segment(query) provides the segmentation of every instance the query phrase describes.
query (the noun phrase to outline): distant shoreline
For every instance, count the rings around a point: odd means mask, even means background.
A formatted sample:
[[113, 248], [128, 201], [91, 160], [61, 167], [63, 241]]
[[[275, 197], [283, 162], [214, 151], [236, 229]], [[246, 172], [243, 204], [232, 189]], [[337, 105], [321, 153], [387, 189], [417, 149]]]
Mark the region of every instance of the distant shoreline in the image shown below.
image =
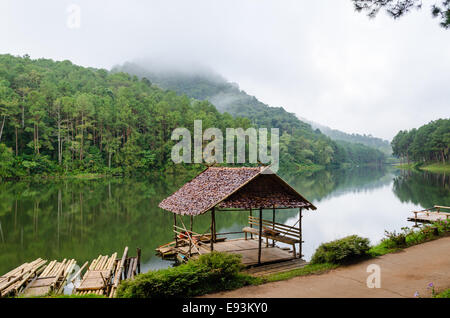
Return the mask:
[[397, 168], [407, 170], [418, 170], [422, 171], [439, 172], [450, 172], [450, 163], [446, 163], [446, 164], [434, 162], [435, 163], [425, 163], [427, 164], [415, 163], [405, 164], [393, 165]]

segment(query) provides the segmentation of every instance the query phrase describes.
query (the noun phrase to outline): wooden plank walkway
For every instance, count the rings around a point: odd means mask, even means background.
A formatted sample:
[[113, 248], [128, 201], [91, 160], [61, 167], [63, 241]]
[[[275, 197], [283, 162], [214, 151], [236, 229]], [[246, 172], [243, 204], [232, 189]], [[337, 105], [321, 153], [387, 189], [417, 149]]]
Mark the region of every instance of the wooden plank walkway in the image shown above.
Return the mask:
[[[214, 251], [226, 252], [234, 254], [238, 254], [242, 256], [242, 263], [246, 266], [250, 266], [258, 264], [258, 239], [246, 239], [241, 238], [237, 239], [232, 239], [214, 243]], [[275, 246], [266, 246], [263, 241], [261, 253], [261, 263], [269, 263], [293, 259], [294, 257], [290, 252]], [[211, 252], [208, 244], [204, 245], [200, 245], [200, 254], [207, 254]], [[183, 253], [187, 255], [189, 247], [187, 246], [177, 248]], [[195, 259], [198, 255], [194, 255]]]
[[426, 213], [419, 215], [417, 215], [417, 218], [413, 217], [408, 217], [407, 220], [409, 221], [423, 223], [432, 223], [440, 221], [449, 220], [450, 220], [450, 215], [448, 214], [441, 213], [435, 212], [429, 212], [428, 214]]
[[259, 277], [271, 274], [274, 274], [288, 271], [303, 267], [308, 264], [307, 262], [302, 259], [295, 259], [263, 265], [255, 267], [250, 267], [242, 271], [252, 276]]

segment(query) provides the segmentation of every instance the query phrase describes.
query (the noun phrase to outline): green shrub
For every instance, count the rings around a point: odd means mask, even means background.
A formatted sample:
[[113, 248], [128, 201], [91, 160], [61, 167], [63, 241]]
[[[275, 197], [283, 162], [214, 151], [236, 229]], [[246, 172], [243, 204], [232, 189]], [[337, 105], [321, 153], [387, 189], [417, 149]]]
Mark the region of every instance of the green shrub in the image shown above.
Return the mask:
[[448, 289], [434, 296], [436, 298], [450, 298], [450, 289]]
[[341, 239], [326, 243], [321, 244], [314, 254], [311, 259], [311, 264], [320, 264], [324, 263], [341, 264], [348, 263], [356, 260], [366, 256], [370, 248], [368, 239], [360, 237], [356, 235], [352, 235]]
[[411, 234], [411, 230], [410, 229], [406, 227], [402, 227], [402, 232], [398, 233], [396, 231], [390, 232], [386, 230], [385, 229], [385, 234], [386, 238], [381, 241], [385, 242], [385, 246], [392, 249], [404, 247], [407, 245], [407, 236]]
[[196, 296], [216, 291], [231, 289], [241, 287], [248, 283], [249, 276], [239, 273], [242, 268], [241, 256], [233, 254], [214, 252], [200, 256], [197, 260], [191, 260], [187, 263], [171, 268], [148, 272], [148, 273], [137, 275], [133, 281], [128, 280], [122, 281], [118, 289], [117, 297], [128, 298], [154, 298], [177, 297], [189, 297]]

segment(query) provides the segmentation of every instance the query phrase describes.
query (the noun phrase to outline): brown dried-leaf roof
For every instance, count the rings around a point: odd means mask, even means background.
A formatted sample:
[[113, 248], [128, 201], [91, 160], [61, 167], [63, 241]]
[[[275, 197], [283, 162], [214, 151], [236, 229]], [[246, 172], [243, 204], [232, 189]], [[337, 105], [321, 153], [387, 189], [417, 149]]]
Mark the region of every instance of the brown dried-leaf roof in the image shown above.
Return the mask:
[[246, 208], [293, 207], [302, 207], [316, 209], [313, 205], [299, 194], [280, 178], [274, 174], [260, 174], [267, 168], [261, 167], [256, 168], [246, 167], [237, 168], [221, 167], [210, 167], [204, 171], [173, 194], [161, 202], [158, 207], [177, 214], [198, 215], [204, 213], [217, 205], [222, 207], [239, 208]]

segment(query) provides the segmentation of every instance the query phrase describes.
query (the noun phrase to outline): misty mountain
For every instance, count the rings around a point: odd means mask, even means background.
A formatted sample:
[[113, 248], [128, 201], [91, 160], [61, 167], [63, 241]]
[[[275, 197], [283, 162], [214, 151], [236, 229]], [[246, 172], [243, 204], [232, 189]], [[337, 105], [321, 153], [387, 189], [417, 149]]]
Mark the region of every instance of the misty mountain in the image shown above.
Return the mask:
[[259, 101], [256, 97], [251, 96], [239, 88], [238, 84], [229, 82], [214, 71], [203, 66], [186, 63], [167, 63], [141, 60], [134, 62], [129, 62], [113, 68], [112, 72], [125, 72], [143, 78], [164, 89], [172, 90], [181, 95], [185, 95], [195, 100], [209, 101], [221, 112], [229, 113], [234, 117], [248, 118], [254, 127], [279, 128], [281, 137], [280, 138], [281, 162], [297, 165], [301, 170], [320, 169], [327, 166], [357, 165], [364, 164], [378, 164], [384, 161], [385, 157], [383, 153], [377, 149], [361, 144], [350, 143], [343, 141], [334, 141], [319, 130], [314, 128], [309, 124], [299, 119], [296, 114], [287, 112], [283, 107], [272, 107]]
[[297, 128], [309, 130], [313, 133], [310, 125], [300, 120], [294, 113], [290, 113], [281, 107], [272, 107], [259, 101], [256, 97], [250, 95], [240, 89], [238, 84], [230, 82], [212, 70], [204, 66], [198, 65], [177, 65], [176, 68], [168, 63], [163, 64], [150, 61], [140, 61], [136, 62], [128, 62], [119, 66], [115, 66], [112, 70], [114, 73], [120, 71], [135, 75], [139, 77], [144, 77], [161, 88], [175, 91], [179, 94], [200, 100], [209, 100], [221, 112], [227, 112], [234, 116], [247, 117], [256, 126], [269, 128], [274, 127], [280, 128], [281, 132], [287, 131], [292, 133], [293, 129]]
[[352, 143], [360, 143], [367, 146], [377, 149], [388, 155], [392, 155], [392, 148], [389, 141], [370, 135], [364, 135], [352, 133], [353, 134], [346, 133], [339, 130], [333, 129], [324, 125], [308, 120], [304, 118], [300, 118], [301, 120], [306, 122], [310, 124], [314, 129], [318, 129], [324, 134], [328, 136], [332, 139], [338, 141], [344, 141]]

